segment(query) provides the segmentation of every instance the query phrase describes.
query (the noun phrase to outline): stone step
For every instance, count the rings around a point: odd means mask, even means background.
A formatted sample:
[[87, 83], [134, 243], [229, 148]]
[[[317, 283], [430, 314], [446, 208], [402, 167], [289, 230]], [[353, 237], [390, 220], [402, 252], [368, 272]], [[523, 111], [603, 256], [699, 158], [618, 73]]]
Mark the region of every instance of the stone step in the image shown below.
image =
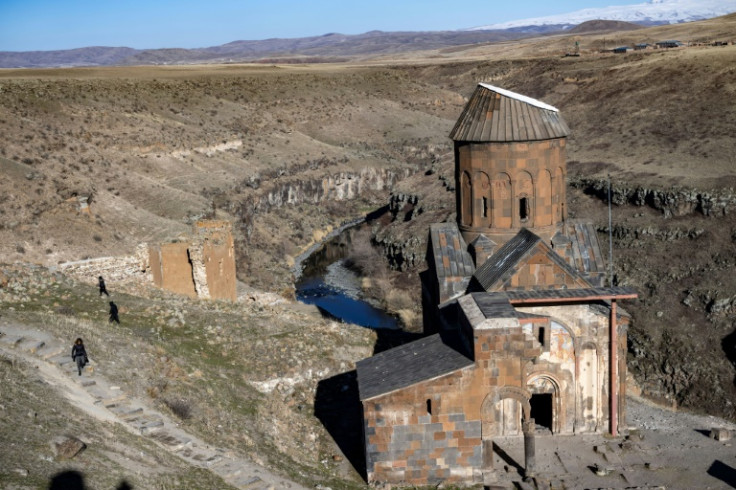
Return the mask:
[[140, 407], [132, 408], [124, 406], [118, 406], [116, 407], [112, 407], [112, 410], [117, 414], [119, 418], [126, 422], [131, 423], [135, 421], [141, 417], [144, 411]]
[[25, 337], [6, 334], [0, 337], [0, 343], [2, 343], [12, 347], [16, 347], [16, 346], [25, 339], [23, 338]]
[[59, 345], [55, 346], [51, 345], [45, 345], [43, 348], [36, 352], [36, 355], [40, 357], [45, 360], [49, 360], [51, 358], [59, 355], [63, 353], [66, 349]]
[[223, 460], [222, 456], [202, 453], [198, 453], [191, 456], [191, 460], [192, 459], [203, 464], [207, 467], [211, 467], [219, 462]]
[[127, 396], [125, 394], [121, 394], [113, 397], [103, 398], [101, 401], [102, 405], [107, 408], [111, 408], [119, 405], [123, 402], [127, 400]]
[[86, 388], [92, 386], [96, 385], [96, 381], [91, 379], [86, 378], [81, 380], [80, 379], [79, 383], [81, 386]]
[[17, 345], [18, 347], [30, 353], [34, 354], [36, 353], [45, 346], [45, 342], [40, 340], [32, 339], [25, 339]]
[[249, 490], [259, 490], [263, 488], [267, 488], [267, 484], [260, 477], [256, 476], [251, 476], [241, 479], [243, 480], [236, 483], [239, 488]]
[[164, 422], [160, 420], [149, 420], [143, 419], [137, 427], [141, 433], [145, 435], [154, 433], [160, 430], [164, 426]]
[[188, 445], [191, 445], [191, 439], [185, 437], [181, 439], [167, 432], [163, 431], [158, 432], [154, 433], [150, 436], [156, 440], [169, 447], [172, 451], [177, 451], [182, 449]]
[[70, 356], [64, 355], [58, 355], [47, 359], [51, 362], [58, 365], [58, 366], [62, 366], [74, 363]]

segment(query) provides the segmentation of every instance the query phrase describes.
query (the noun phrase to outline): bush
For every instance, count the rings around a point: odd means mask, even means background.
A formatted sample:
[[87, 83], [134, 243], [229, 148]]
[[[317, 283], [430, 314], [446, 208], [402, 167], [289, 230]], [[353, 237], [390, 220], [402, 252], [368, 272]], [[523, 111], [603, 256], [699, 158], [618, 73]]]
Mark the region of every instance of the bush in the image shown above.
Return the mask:
[[192, 417], [192, 408], [190, 402], [184, 399], [165, 399], [164, 403], [171, 411], [175, 415], [182, 420], [186, 420]]

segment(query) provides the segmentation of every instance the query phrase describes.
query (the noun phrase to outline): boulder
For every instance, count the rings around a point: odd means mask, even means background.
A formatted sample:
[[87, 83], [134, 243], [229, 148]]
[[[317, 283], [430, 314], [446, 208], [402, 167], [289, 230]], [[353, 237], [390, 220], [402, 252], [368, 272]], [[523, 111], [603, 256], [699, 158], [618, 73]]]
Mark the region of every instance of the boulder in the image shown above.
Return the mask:
[[61, 460], [72, 459], [87, 448], [86, 444], [79, 439], [73, 436], [58, 436], [51, 441], [51, 447], [56, 458]]

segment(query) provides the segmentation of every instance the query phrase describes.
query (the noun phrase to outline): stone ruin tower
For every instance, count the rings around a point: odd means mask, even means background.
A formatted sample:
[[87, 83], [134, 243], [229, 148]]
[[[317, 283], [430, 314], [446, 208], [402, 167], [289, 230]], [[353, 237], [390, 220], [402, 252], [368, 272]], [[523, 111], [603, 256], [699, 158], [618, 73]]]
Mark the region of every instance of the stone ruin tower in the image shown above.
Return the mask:
[[457, 223], [466, 243], [470, 244], [482, 234], [493, 242], [490, 246], [502, 246], [524, 227], [549, 242], [560, 229], [566, 217], [566, 172], [565, 145], [569, 130], [556, 108], [534, 99], [483, 83], [477, 87], [450, 134], [454, 144], [455, 162]]
[[234, 245], [231, 222], [212, 220], [204, 220], [194, 223], [192, 236], [167, 243], [157, 244], [149, 246], [149, 261], [153, 282], [157, 287], [194, 298], [237, 300]]

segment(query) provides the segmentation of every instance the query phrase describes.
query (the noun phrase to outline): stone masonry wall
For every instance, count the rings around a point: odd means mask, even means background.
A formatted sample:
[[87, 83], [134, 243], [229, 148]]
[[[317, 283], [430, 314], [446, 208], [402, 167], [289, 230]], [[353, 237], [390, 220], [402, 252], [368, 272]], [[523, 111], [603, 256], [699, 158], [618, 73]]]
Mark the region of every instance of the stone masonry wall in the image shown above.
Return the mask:
[[200, 297], [207, 297], [215, 299], [229, 299], [234, 301], [236, 297], [236, 286], [234, 248], [234, 240], [232, 235], [230, 223], [221, 221], [201, 221], [194, 224], [198, 245], [202, 252], [202, 258], [204, 263], [207, 291], [205, 296], [204, 290], [200, 291]]
[[193, 236], [185, 241], [156, 245], [149, 248], [151, 269], [155, 285], [179, 294], [206, 299], [222, 299], [235, 300], [237, 296], [235, 270], [234, 245], [230, 223], [225, 221], [210, 221], [198, 221], [193, 227]]
[[[386, 482], [396, 484], [427, 485], [441, 482], [469, 484], [482, 482], [484, 467], [484, 446], [483, 441], [502, 434], [501, 428], [508, 421], [495, 419], [494, 406], [506, 399], [508, 390], [525, 395], [524, 361], [541, 354], [541, 346], [533, 337], [524, 334], [517, 321], [514, 328], [507, 328], [507, 320], [500, 328], [477, 332], [475, 362], [473, 366], [369, 400], [364, 400], [364, 412], [368, 482]], [[521, 411], [517, 412], [520, 423]]]
[[566, 188], [565, 138], [533, 142], [511, 143], [456, 144], [457, 197], [458, 223], [468, 244], [480, 233], [484, 233], [499, 244], [504, 243], [523, 227], [531, 229], [541, 236], [549, 239], [565, 216]]
[[482, 459], [481, 428], [479, 420], [470, 420], [457, 404], [454, 408], [444, 406], [447, 398], [458, 392], [456, 386], [462, 384], [462, 374], [453, 374], [364, 403], [367, 472], [369, 482], [384, 482], [422, 485], [443, 482], [477, 482]]
[[194, 236], [173, 242], [158, 244], [142, 244], [138, 246], [134, 255], [115, 257], [104, 257], [64, 263], [58, 266], [59, 270], [77, 276], [82, 280], [89, 283], [96, 283], [98, 276], [103, 276], [109, 285], [131, 281], [146, 282], [150, 281], [156, 286], [178, 294], [208, 299], [237, 300], [234, 249], [234, 243], [230, 223], [223, 221], [201, 221], [194, 224]]
[[189, 250], [190, 244], [185, 242], [181, 243], [171, 243], [161, 244], [156, 251], [160, 255], [161, 273], [161, 284], [155, 284], [163, 289], [194, 298], [197, 294], [192, 273], [192, 265], [189, 254]]
[[151, 279], [145, 273], [148, 267], [148, 261], [147, 244], [142, 244], [136, 250], [135, 255], [115, 257], [102, 257], [78, 261], [67, 262], [57, 265], [60, 271], [77, 276], [86, 283], [97, 283], [98, 276], [103, 276], [108, 283], [122, 283], [130, 281], [146, 281]]

